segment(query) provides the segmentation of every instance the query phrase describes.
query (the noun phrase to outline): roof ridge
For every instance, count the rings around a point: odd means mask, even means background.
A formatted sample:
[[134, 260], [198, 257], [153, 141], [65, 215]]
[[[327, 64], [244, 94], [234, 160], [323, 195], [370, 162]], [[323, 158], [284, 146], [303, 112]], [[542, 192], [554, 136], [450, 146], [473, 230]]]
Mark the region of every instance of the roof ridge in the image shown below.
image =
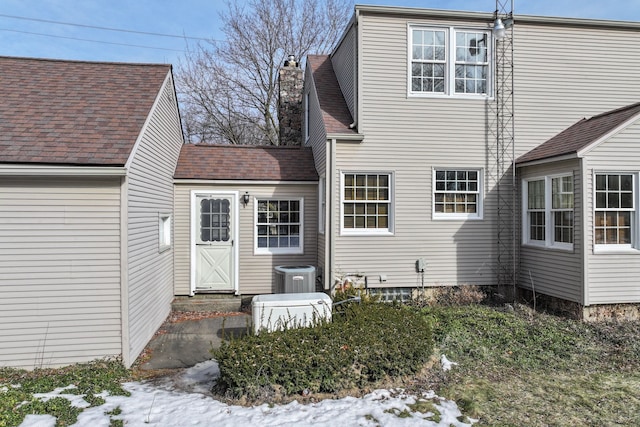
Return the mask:
[[607, 111], [593, 116], [587, 119], [588, 120], [598, 119], [599, 118], [615, 114], [625, 111], [630, 110], [639, 106], [640, 106], [640, 102], [636, 102], [636, 103], [625, 106], [612, 110]]
[[96, 61], [72, 59], [50, 58], [25, 57], [0, 55], [0, 61], [5, 59], [10, 60], [32, 61], [49, 62], [87, 64], [110, 65], [137, 66], [162, 67], [172, 67], [172, 64], [168, 63], [146, 63], [130, 62], [108, 61]]

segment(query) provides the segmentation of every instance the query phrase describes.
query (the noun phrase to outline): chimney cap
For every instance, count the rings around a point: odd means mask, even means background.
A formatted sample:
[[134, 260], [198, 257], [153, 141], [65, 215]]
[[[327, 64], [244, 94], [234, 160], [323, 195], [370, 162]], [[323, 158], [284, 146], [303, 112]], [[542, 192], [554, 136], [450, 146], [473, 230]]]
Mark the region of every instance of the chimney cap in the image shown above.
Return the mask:
[[284, 66], [287, 67], [297, 67], [298, 65], [298, 63], [295, 58], [295, 55], [291, 54], [289, 55], [288, 56], [286, 61], [285, 59]]

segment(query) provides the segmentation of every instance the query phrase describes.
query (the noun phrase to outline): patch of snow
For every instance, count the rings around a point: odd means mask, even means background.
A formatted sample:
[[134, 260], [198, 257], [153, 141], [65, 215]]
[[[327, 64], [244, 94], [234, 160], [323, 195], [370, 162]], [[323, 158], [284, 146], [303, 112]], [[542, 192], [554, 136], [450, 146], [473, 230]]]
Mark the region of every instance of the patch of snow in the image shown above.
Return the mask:
[[73, 394], [63, 393], [64, 391], [78, 388], [74, 385], [69, 385], [69, 386], [57, 388], [51, 392], [47, 393], [34, 393], [33, 396], [38, 399], [44, 402], [56, 397], [61, 397], [65, 398], [71, 402], [71, 406], [78, 408], [86, 408], [91, 405], [83, 399], [83, 395], [79, 395]]
[[25, 417], [23, 423], [18, 427], [55, 427], [56, 422], [56, 418], [50, 415], [38, 415], [30, 414]]
[[[288, 425], [323, 427], [342, 425], [400, 427], [441, 426], [467, 427], [478, 421], [467, 419], [468, 424], [457, 420], [462, 415], [455, 402], [440, 398], [432, 390], [419, 396], [407, 394], [402, 390], [377, 390], [361, 398], [347, 397], [336, 400], [328, 399], [305, 405], [295, 401], [285, 405], [274, 405], [264, 404], [253, 407], [229, 405], [216, 400], [210, 395], [210, 390], [219, 373], [218, 363], [211, 359], [188, 369], [162, 384], [147, 382], [131, 382], [123, 384], [123, 388], [130, 392], [130, 396], [111, 396], [105, 392], [99, 395], [105, 399], [103, 406], [87, 407], [88, 403], [80, 396], [62, 393], [74, 386], [59, 388], [52, 392], [33, 395], [44, 400], [58, 396], [67, 398], [73, 406], [85, 408], [74, 426], [109, 427], [111, 420], [121, 420], [129, 427], [161, 426], [165, 427], [196, 426], [234, 427], [240, 425], [279, 426]], [[20, 427], [55, 427], [55, 417], [46, 415], [28, 415]], [[431, 420], [433, 413], [413, 412], [409, 406], [419, 401], [430, 401], [439, 413], [439, 423]], [[441, 362], [446, 371], [456, 364], [442, 355]], [[121, 409], [119, 415], [109, 415], [117, 408]]]
[[[264, 404], [253, 407], [228, 405], [202, 394], [160, 389], [149, 383], [130, 382], [122, 385], [132, 396], [106, 396], [104, 405], [85, 409], [79, 416], [75, 426], [109, 427], [110, 418], [123, 420], [128, 427], [145, 426], [199, 426], [234, 427], [240, 425], [278, 426], [289, 425], [312, 425], [316, 427], [332, 427], [336, 425], [349, 425], [368, 426], [383, 425], [388, 427], [421, 426], [450, 426], [461, 427], [470, 426], [474, 421], [464, 423], [457, 420], [461, 413], [454, 402], [439, 398], [433, 393], [426, 393], [419, 397], [392, 390], [377, 390], [361, 398], [347, 397], [337, 400], [329, 399], [310, 404], [301, 404], [295, 401], [285, 405], [274, 405]], [[411, 411], [408, 405], [414, 404], [419, 400], [430, 400], [441, 414], [439, 423], [427, 419], [430, 415]], [[40, 417], [28, 416], [20, 427], [53, 427], [56, 419], [48, 416]], [[218, 366], [206, 364], [184, 374], [187, 379], [208, 379]], [[119, 407], [122, 414], [112, 416], [107, 413]], [[410, 417], [402, 418], [397, 416], [403, 412], [410, 413]], [[65, 398], [72, 395], [57, 394]]]
[[450, 361], [447, 358], [444, 354], [442, 354], [441, 359], [441, 363], [443, 371], [450, 371], [453, 366], [458, 365], [458, 363]]

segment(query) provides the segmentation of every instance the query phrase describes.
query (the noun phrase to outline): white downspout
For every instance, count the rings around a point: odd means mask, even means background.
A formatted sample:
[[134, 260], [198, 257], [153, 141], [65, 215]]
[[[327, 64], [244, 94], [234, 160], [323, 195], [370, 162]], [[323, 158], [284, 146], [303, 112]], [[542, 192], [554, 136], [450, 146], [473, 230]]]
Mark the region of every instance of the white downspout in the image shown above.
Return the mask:
[[[589, 296], [589, 254], [592, 253], [592, 245], [594, 244], [593, 221], [587, 223], [588, 214], [587, 213], [587, 206], [593, 213], [593, 191], [589, 192], [586, 184], [590, 181], [592, 189], [595, 184], [593, 172], [589, 172], [587, 157], [580, 158], [580, 172], [582, 183], [582, 192], [581, 213], [580, 217], [581, 227], [582, 273], [583, 277], [582, 294], [583, 307], [590, 305]], [[587, 236], [591, 236], [588, 241]], [[590, 232], [587, 232], [589, 227]]]
[[328, 231], [327, 235], [329, 238], [329, 267], [326, 282], [330, 291], [333, 291], [333, 285], [335, 270], [335, 238], [337, 231], [335, 226], [338, 214], [336, 210], [336, 194], [335, 190], [336, 186], [336, 176], [337, 172], [336, 163], [336, 139], [331, 137], [330, 142], [329, 168], [328, 166], [330, 183], [329, 186], [329, 212]]

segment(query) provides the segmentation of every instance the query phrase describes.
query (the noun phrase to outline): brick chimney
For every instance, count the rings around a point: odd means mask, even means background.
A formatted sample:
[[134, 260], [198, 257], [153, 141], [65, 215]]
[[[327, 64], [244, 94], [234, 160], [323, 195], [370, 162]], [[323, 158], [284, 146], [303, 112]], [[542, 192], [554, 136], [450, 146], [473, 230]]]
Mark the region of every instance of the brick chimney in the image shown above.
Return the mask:
[[285, 146], [292, 146], [301, 145], [302, 139], [302, 109], [303, 87], [303, 73], [293, 55], [289, 55], [288, 59], [284, 62], [284, 66], [279, 71], [279, 95], [278, 112], [280, 139], [280, 145]]

